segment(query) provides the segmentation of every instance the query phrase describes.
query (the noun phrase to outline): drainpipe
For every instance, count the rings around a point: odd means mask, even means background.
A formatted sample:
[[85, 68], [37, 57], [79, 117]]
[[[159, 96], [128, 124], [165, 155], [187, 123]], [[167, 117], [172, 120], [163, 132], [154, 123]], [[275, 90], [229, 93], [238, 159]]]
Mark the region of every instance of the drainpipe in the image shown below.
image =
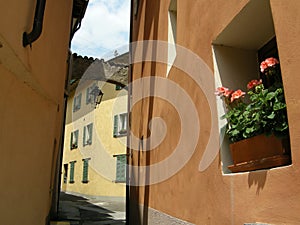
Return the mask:
[[28, 45], [30, 45], [30, 47], [32, 43], [38, 39], [42, 32], [43, 20], [44, 16], [44, 12], [45, 8], [46, 0], [37, 0], [36, 5], [34, 21], [32, 30], [29, 34], [25, 32], [23, 34], [23, 47], [25, 47]]

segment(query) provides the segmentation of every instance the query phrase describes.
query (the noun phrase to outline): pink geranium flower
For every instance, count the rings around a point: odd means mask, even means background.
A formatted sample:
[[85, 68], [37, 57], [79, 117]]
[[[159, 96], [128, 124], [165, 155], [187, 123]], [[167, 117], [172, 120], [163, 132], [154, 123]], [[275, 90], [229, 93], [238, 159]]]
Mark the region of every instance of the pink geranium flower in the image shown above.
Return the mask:
[[216, 90], [215, 94], [219, 96], [223, 96], [225, 92], [229, 90], [228, 88], [224, 87], [218, 87]]
[[233, 90], [226, 90], [223, 94], [224, 96], [228, 98], [233, 92]]
[[261, 61], [260, 68], [261, 72], [263, 73], [268, 67], [267, 63], [264, 61], [262, 63]]
[[276, 65], [277, 64], [279, 64], [279, 61], [275, 58], [271, 57], [269, 58], [268, 58], [264, 61], [267, 63], [268, 67], [272, 67]]
[[245, 95], [245, 92], [244, 92], [239, 89], [239, 90], [234, 91], [231, 96], [231, 102], [233, 102], [233, 101], [242, 97]]
[[253, 88], [254, 87], [258, 86], [258, 85], [262, 84], [262, 80], [261, 79], [259, 80], [251, 80], [247, 85], [248, 90]]
[[261, 72], [264, 73], [266, 69], [270, 67], [274, 67], [275, 65], [279, 64], [279, 61], [275, 58], [271, 57], [266, 59], [262, 62], [261, 61], [260, 68]]

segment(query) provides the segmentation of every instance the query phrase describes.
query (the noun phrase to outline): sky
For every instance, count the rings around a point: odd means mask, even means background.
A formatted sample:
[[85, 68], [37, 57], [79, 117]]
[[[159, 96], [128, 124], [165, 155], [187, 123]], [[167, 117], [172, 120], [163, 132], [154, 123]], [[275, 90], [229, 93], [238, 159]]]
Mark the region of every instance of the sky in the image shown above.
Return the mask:
[[120, 55], [128, 50], [130, 22], [130, 0], [90, 0], [84, 17], [82, 21], [81, 27], [75, 34], [72, 40], [71, 48], [72, 52], [84, 56], [92, 57], [100, 59], [108, 59], [114, 57], [114, 52], [116, 49]]

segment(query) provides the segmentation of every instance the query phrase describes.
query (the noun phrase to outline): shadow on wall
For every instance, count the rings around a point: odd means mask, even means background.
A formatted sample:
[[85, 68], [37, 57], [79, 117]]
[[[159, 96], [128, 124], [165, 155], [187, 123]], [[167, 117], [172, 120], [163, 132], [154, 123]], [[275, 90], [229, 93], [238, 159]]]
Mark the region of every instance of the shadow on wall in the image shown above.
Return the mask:
[[248, 176], [248, 184], [250, 189], [253, 186], [257, 186], [256, 194], [259, 195], [260, 191], [263, 190], [264, 187], [266, 182], [267, 176], [268, 171], [257, 171], [253, 172], [250, 172]]
[[[150, 185], [142, 186], [130, 187], [130, 202], [129, 219], [129, 224], [141, 225], [148, 225], [148, 214]], [[144, 29], [143, 40], [158, 40], [158, 29], [160, 6], [160, 1], [158, 0], [147, 1], [141, 0], [139, 3], [139, 9], [144, 8], [145, 4], [145, 12]], [[154, 99], [150, 98], [148, 102], [143, 100], [141, 104], [142, 109], [148, 108], [148, 112], [143, 111], [143, 120], [148, 122], [151, 121], [153, 114], [153, 109]], [[144, 123], [142, 121], [139, 125], [139, 130], [143, 132], [147, 129], [147, 134], [139, 133], [141, 139], [142, 141], [142, 136], [150, 137], [150, 131], [146, 128], [142, 127]], [[155, 57], [151, 63], [151, 69], [150, 74], [155, 76], [156, 72], [156, 64]], [[144, 157], [146, 165], [150, 165], [150, 151], [146, 151]], [[145, 178], [145, 182], [148, 183], [150, 178], [150, 172], [148, 167], [144, 172]], [[140, 74], [144, 74], [145, 70], [146, 63], [144, 61], [142, 64], [142, 70]], [[152, 83], [150, 87], [149, 86], [150, 93], [154, 93], [154, 86], [156, 85]], [[156, 49], [144, 49], [143, 55], [147, 53], [147, 51], [156, 52]], [[140, 166], [140, 150], [137, 155], [138, 166]], [[133, 177], [134, 174], [130, 174], [130, 179], [139, 179], [139, 177]], [[143, 16], [138, 12], [137, 21], [141, 21], [140, 17]], [[146, 146], [147, 150], [152, 146]], [[148, 104], [148, 107], [144, 105], [144, 104]], [[141, 171], [138, 171], [138, 176]], [[143, 196], [140, 194], [143, 193]]]

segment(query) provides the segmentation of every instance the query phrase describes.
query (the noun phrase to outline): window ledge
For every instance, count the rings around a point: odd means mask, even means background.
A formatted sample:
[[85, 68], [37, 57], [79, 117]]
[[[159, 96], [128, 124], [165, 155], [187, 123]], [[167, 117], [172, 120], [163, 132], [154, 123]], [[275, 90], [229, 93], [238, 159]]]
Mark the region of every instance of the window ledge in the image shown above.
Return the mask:
[[274, 156], [260, 159], [251, 161], [249, 162], [240, 163], [233, 165], [227, 167], [234, 173], [239, 172], [246, 172], [263, 169], [268, 169], [276, 167], [283, 166], [291, 164], [291, 159], [289, 155], [276, 155], [278, 156]]
[[126, 181], [121, 181], [115, 180], [114, 183], [124, 183], [125, 185]]
[[119, 134], [112, 136], [115, 138], [123, 137], [127, 136], [127, 132], [123, 134]]

